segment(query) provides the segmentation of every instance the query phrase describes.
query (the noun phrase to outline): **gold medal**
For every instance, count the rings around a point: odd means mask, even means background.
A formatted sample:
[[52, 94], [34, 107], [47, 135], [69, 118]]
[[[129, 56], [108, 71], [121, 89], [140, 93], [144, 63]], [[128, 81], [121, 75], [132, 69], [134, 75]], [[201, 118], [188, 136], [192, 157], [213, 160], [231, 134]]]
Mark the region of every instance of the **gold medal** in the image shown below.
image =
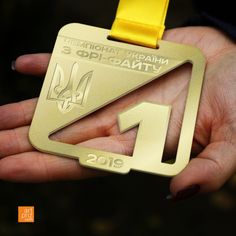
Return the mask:
[[[78, 159], [81, 165], [88, 167], [119, 173], [128, 173], [131, 169], [168, 176], [176, 175], [186, 166], [189, 161], [195, 125], [200, 97], [205, 67], [205, 60], [199, 49], [189, 46], [159, 40], [159, 49], [155, 49], [114, 41], [107, 39], [109, 34], [108, 30], [80, 24], [70, 24], [63, 27], [59, 32], [39, 99], [30, 129], [29, 136], [32, 145], [40, 151], [70, 158]], [[165, 105], [143, 102], [124, 111], [117, 118], [121, 133], [139, 125], [134, 151], [132, 157], [94, 149], [59, 142], [51, 140], [49, 136], [59, 130], [105, 106], [110, 103], [188, 62], [192, 63], [192, 72], [187, 96], [175, 163], [171, 164], [162, 162], [162, 158], [171, 111], [171, 107]]]

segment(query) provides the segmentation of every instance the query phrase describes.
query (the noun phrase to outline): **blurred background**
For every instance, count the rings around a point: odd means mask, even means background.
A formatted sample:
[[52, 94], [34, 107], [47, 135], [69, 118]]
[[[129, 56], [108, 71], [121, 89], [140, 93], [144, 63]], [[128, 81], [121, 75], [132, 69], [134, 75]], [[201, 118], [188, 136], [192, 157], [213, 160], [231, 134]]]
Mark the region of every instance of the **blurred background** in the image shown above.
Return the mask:
[[[78, 181], [35, 184], [19, 184], [0, 181], [0, 236], [9, 236], [48, 235], [52, 234], [67, 235], [103, 236], [110, 235], [116, 236], [121, 235], [137, 236], [142, 235], [220, 235], [224, 234], [228, 236], [236, 234], [234, 224], [236, 217], [236, 175], [218, 192], [198, 197], [178, 203], [169, 202], [165, 198], [169, 191], [169, 179], [135, 172], [125, 176], [114, 175], [109, 177]], [[101, 0], [97, 1], [87, 0], [0, 0], [0, 105], [38, 96], [42, 85], [43, 79], [18, 74], [11, 70], [11, 61], [21, 54], [44, 52], [51, 52], [59, 29], [64, 25], [71, 22], [77, 22], [106, 28], [110, 28], [113, 21], [119, 0]], [[167, 29], [183, 25], [192, 17], [199, 14], [190, 0], [176, 0], [171, 2], [167, 18]], [[35, 205], [35, 224], [17, 224], [17, 209], [19, 205]]]

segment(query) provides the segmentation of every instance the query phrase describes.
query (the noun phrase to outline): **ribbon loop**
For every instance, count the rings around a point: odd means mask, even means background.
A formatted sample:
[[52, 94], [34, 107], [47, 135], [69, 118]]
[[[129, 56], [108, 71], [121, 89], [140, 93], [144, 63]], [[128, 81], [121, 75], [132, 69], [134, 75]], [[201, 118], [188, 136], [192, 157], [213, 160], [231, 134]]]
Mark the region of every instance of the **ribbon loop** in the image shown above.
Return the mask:
[[130, 43], [136, 44], [148, 47], [155, 48], [157, 47], [157, 41], [162, 38], [163, 33], [165, 28], [164, 24], [165, 22], [169, 0], [120, 0], [116, 15], [116, 17], [111, 29], [110, 36], [113, 38]]

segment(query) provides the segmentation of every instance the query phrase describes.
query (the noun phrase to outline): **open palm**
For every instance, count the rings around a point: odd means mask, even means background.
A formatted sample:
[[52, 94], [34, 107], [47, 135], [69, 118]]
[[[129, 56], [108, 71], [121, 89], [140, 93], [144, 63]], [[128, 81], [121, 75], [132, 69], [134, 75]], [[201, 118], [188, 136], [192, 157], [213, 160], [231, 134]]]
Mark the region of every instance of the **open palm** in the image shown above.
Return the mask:
[[[193, 158], [185, 169], [171, 180], [171, 192], [175, 193], [194, 184], [200, 184], [202, 192], [213, 191], [222, 186], [226, 180], [236, 172], [236, 98], [235, 94], [236, 88], [236, 47], [227, 37], [220, 32], [213, 29], [201, 27], [187, 27], [166, 31], [164, 40], [193, 45], [200, 48], [207, 58], [207, 69], [193, 142], [192, 154]], [[84, 119], [57, 133], [51, 138], [64, 142], [130, 155], [134, 146], [136, 134], [136, 128], [121, 135], [117, 125], [117, 114], [130, 106], [143, 101], [147, 101], [162, 104], [168, 104], [172, 106], [172, 113], [165, 154], [168, 157], [172, 156], [176, 149], [180, 130], [191, 70], [190, 66], [186, 65], [135, 91]], [[81, 167], [77, 161], [38, 152], [30, 144], [28, 138], [28, 131], [36, 104], [37, 98], [0, 107], [0, 179], [15, 181], [25, 181], [36, 182], [63, 179], [79, 179], [99, 175], [100, 172]], [[16, 60], [16, 68], [19, 72], [37, 75], [43, 75], [46, 70], [50, 56], [49, 54], [24, 55]]]

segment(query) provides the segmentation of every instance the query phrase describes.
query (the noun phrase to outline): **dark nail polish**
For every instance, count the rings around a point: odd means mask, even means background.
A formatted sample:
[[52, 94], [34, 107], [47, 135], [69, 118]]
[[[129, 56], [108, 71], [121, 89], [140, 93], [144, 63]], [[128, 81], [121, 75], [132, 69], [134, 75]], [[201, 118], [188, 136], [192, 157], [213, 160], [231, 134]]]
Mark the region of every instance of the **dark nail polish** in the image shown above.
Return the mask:
[[197, 185], [193, 185], [188, 187], [184, 189], [179, 191], [176, 195], [168, 195], [166, 198], [169, 200], [175, 201], [173, 202], [179, 201], [192, 197], [197, 194], [200, 190], [200, 186], [196, 184]]
[[11, 64], [11, 68], [14, 72], [16, 70], [16, 66], [14, 65], [16, 65], [16, 61], [14, 59]]

